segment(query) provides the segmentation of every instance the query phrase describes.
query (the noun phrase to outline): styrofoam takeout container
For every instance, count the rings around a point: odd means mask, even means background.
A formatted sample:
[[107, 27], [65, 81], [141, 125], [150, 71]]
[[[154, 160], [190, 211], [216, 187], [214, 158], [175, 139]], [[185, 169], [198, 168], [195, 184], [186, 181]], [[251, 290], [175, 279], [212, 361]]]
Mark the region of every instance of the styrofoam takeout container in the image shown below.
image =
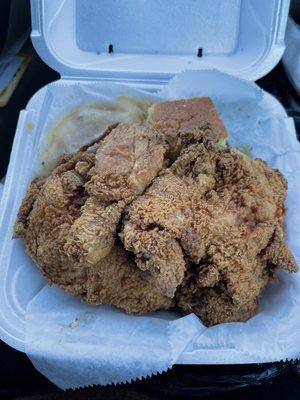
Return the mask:
[[[175, 74], [183, 70], [195, 70], [213, 67], [233, 75], [252, 80], [258, 79], [272, 69], [280, 59], [284, 51], [284, 35], [289, 6], [289, 0], [184, 0], [149, 0], [145, 1], [127, 0], [31, 0], [32, 20], [32, 41], [42, 59], [62, 75], [58, 83], [51, 86], [56, 90], [63, 90], [61, 84], [73, 85], [85, 81], [108, 81], [121, 83], [151, 91], [158, 89]], [[26, 108], [20, 112], [18, 123], [0, 208], [0, 338], [16, 349], [24, 351], [25, 312], [27, 304], [45, 284], [44, 279], [26, 255], [22, 241], [13, 241], [11, 237], [17, 211], [28, 184], [28, 175], [40, 133], [39, 128], [41, 107], [47, 100], [47, 86], [33, 96]], [[280, 107], [276, 99], [269, 95], [266, 99], [276, 107]], [[182, 357], [181, 362], [195, 363], [195, 357]], [[231, 361], [236, 362], [247, 362], [246, 358]], [[114, 46], [113, 53], [109, 54], [110, 45]]]

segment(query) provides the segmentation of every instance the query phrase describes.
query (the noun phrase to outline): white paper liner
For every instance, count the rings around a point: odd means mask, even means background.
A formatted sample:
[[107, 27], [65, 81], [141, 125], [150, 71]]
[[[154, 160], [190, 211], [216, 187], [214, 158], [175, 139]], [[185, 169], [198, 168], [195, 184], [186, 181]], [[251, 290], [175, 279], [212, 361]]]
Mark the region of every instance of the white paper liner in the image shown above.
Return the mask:
[[[224, 362], [224, 349], [228, 352], [228, 359], [232, 362], [235, 354], [247, 355], [249, 362], [267, 362], [300, 357], [300, 273], [290, 275], [280, 270], [278, 282], [270, 284], [263, 294], [259, 313], [246, 323], [229, 323], [207, 328], [193, 315], [182, 318], [178, 314], [163, 312], [140, 317], [128, 316], [112, 307], [95, 308], [81, 303], [56, 288], [45, 287], [28, 305], [26, 323], [26, 352], [38, 370], [62, 388], [72, 388], [96, 384], [106, 384], [128, 381], [166, 370], [175, 363], [180, 361], [180, 356], [188, 352], [195, 364], [206, 363], [204, 349], [215, 352], [215, 363]], [[54, 84], [48, 89], [49, 93], [40, 118], [43, 139], [51, 124], [76, 105], [106, 100], [112, 101], [122, 93], [154, 100], [189, 98], [209, 95], [215, 103], [229, 132], [231, 145], [250, 149], [252, 156], [264, 158], [272, 167], [280, 169], [289, 181], [287, 204], [288, 208], [287, 221], [288, 244], [299, 262], [300, 256], [300, 146], [296, 138], [293, 120], [287, 117], [282, 108], [254, 84], [213, 70], [185, 72], [178, 75], [157, 95], [152, 95], [119, 85], [94, 83], [68, 86]], [[92, 317], [85, 318], [85, 312]]]
[[[103, 306], [101, 309], [84, 304], [77, 299], [64, 293], [57, 288], [46, 286], [29, 305], [26, 320], [27, 329], [26, 352], [38, 370], [59, 387], [63, 389], [74, 388], [96, 384], [107, 384], [129, 382], [134, 379], [145, 377], [167, 370], [176, 362], [179, 356], [192, 339], [203, 329], [197, 317], [192, 315], [176, 319], [176, 314], [156, 313], [145, 317], [129, 316], [113, 307]], [[51, 309], [49, 309], [49, 297], [51, 301]]]

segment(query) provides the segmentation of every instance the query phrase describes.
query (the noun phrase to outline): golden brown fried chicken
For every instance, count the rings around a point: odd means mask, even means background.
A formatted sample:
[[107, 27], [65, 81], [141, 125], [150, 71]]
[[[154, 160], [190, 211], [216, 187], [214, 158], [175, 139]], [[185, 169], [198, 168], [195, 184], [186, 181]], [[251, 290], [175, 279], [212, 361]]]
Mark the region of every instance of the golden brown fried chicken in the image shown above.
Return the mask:
[[[273, 276], [275, 268], [282, 268], [291, 271], [296, 271], [296, 264], [284, 241], [283, 224], [285, 211], [284, 202], [286, 191], [286, 183], [280, 172], [270, 169], [264, 161], [258, 159], [252, 160], [236, 149], [224, 149], [217, 144], [214, 136], [207, 128], [194, 131], [192, 135], [185, 135], [186, 144], [177, 160], [157, 178], [149, 188], [128, 207], [128, 212], [121, 237], [127, 249], [135, 252], [137, 265], [142, 269], [152, 271], [153, 277], [155, 272], [165, 284], [157, 281], [162, 290], [169, 286], [171, 293], [181, 284], [176, 295], [178, 306], [187, 312], [195, 312], [208, 325], [232, 321], [244, 321], [256, 313], [259, 298], [262, 290]], [[182, 282], [182, 278], [185, 268], [184, 257], [191, 263]], [[164, 239], [163, 246], [157, 238], [158, 234]]]
[[[97, 140], [85, 146], [73, 155], [66, 155], [48, 177], [34, 180], [22, 204], [15, 227], [15, 236], [24, 238], [27, 252], [39, 266], [49, 282], [53, 283], [93, 304], [111, 304], [124, 309], [129, 313], [142, 313], [171, 307], [174, 302], [185, 312], [195, 312], [208, 325], [233, 321], [244, 321], [255, 314], [261, 292], [270, 280], [275, 278], [276, 267], [293, 272], [297, 266], [285, 243], [283, 229], [285, 210], [286, 182], [278, 171], [270, 169], [263, 160], [252, 160], [238, 150], [221, 147], [227, 135], [214, 107], [208, 98], [158, 103], [153, 107], [150, 120], [154, 127], [134, 124], [115, 124], [106, 131], [104, 140]], [[126, 250], [116, 237], [119, 232]]]
[[[153, 124], [160, 129], [162, 133], [158, 133], [153, 128], [136, 124], [115, 124], [106, 131], [104, 139], [83, 147], [75, 156], [67, 156], [48, 178], [35, 181], [32, 185], [20, 211], [15, 231], [17, 236], [24, 236], [28, 251], [55, 282], [62, 267], [64, 271], [58, 279], [63, 282], [70, 280], [70, 292], [78, 274], [84, 281], [85, 275], [83, 265], [91, 266], [96, 265], [109, 254], [114, 245], [117, 227], [125, 206], [144, 191], [166, 164], [166, 152], [170, 149], [165, 137], [178, 136], [180, 132], [208, 118], [216, 128], [216, 138], [226, 136], [224, 128], [211, 101], [205, 98], [184, 101], [160, 103], [154, 107]], [[165, 252], [166, 264], [164, 268], [161, 264], [159, 274], [154, 258], [145, 269], [143, 263], [138, 260], [138, 264], [150, 281], [159, 281], [159, 285], [168, 296], [173, 296], [176, 286], [182, 281], [185, 264], [180, 245], [165, 234], [159, 232], [151, 237], [159, 243], [157, 257], [161, 258], [159, 253]], [[178, 119], [177, 133], [166, 130], [163, 120], [172, 115], [175, 109]], [[97, 148], [95, 154], [87, 151], [95, 144]], [[56, 266], [52, 265], [57, 258], [58, 266], [56, 275]], [[174, 265], [171, 270], [168, 269], [171, 261]], [[47, 218], [47, 214], [51, 215], [51, 220]]]
[[23, 237], [25, 242], [27, 252], [41, 269], [49, 282], [57, 284], [70, 293], [78, 295], [82, 293], [82, 288], [86, 280], [86, 269], [79, 262], [74, 263], [63, 250], [71, 227], [80, 216], [82, 207], [87, 199], [84, 190], [85, 176], [78, 173], [75, 168], [81, 164], [86, 166], [86, 172], [94, 163], [94, 154], [79, 152], [72, 157], [66, 156], [48, 178], [34, 180], [31, 185], [20, 209], [14, 233], [15, 237]]
[[109, 253], [115, 241], [116, 229], [126, 204], [144, 191], [164, 166], [166, 152], [168, 147], [163, 136], [151, 128], [136, 124], [119, 124], [100, 142], [95, 155], [95, 165], [88, 171], [88, 178], [85, 184], [85, 193], [89, 198], [81, 209], [80, 217], [74, 223], [70, 229], [66, 239], [64, 250], [73, 261], [81, 263], [86, 262], [92, 265], [96, 264]]
[[124, 230], [120, 236], [124, 243], [126, 249], [135, 253], [136, 257], [135, 261], [137, 266], [143, 271], [145, 271], [145, 277], [151, 285], [168, 297], [172, 298], [178, 285], [182, 282], [184, 276], [185, 266], [184, 256], [181, 247], [175, 238], [167, 231], [154, 224], [150, 224], [145, 229], [135, 226], [131, 220], [125, 223]]
[[137, 267], [131, 253], [125, 251], [120, 243], [117, 241], [111, 252], [96, 265], [88, 269], [86, 292], [84, 299], [89, 303], [97, 305], [103, 304], [114, 305], [125, 310], [127, 313], [142, 314], [160, 309], [169, 309], [173, 304], [173, 300], [163, 295], [154, 288], [144, 279], [143, 274]]
[[[160, 176], [156, 178], [145, 194], [139, 197], [128, 207], [123, 230], [120, 235], [127, 250], [133, 251], [136, 255], [136, 262], [140, 269], [148, 272], [147, 279], [155, 286], [168, 296], [172, 297], [183, 278], [186, 267], [183, 244], [185, 232], [192, 223], [193, 219], [193, 212], [189, 206], [191, 186], [197, 183], [199, 198], [213, 183], [213, 177], [208, 174], [186, 177], [185, 165], [188, 169], [193, 153], [193, 162], [201, 164], [203, 160], [197, 160], [199, 154], [190, 148], [188, 152], [183, 152], [170, 168], [162, 172]], [[209, 124], [197, 131], [198, 141], [213, 142], [218, 139], [209, 126]], [[209, 162], [203, 168], [208, 168]], [[178, 242], [181, 237], [183, 242]]]
[[[84, 147], [72, 156], [64, 156], [61, 162], [47, 178], [34, 180], [22, 204], [15, 227], [15, 237], [24, 237], [27, 252], [40, 267], [48, 281], [58, 285], [71, 294], [80, 295], [88, 301], [114, 304], [132, 312], [146, 312], [171, 306], [171, 301], [155, 291], [150, 292], [150, 285], [142, 279], [142, 273], [123, 250], [115, 247], [116, 229], [123, 210], [127, 202], [143, 191], [164, 165], [164, 154], [167, 148], [163, 136], [149, 128], [137, 125], [121, 124], [110, 129], [105, 139]], [[107, 188], [111, 183], [111, 179], [116, 179], [112, 190]], [[91, 280], [92, 276], [96, 277], [94, 288]], [[116, 162], [120, 156], [120, 165]], [[130, 290], [136, 291], [129, 295]], [[104, 288], [100, 290], [102, 283]]]
[[123, 123], [118, 125], [100, 144], [96, 154], [96, 159], [95, 166], [91, 171], [91, 179], [86, 185], [87, 192], [99, 200], [107, 202], [124, 200], [126, 203], [141, 194], [144, 190], [152, 181], [163, 167], [165, 163], [165, 155], [168, 148], [164, 135], [160, 134], [150, 127], [134, 124], [127, 124]]

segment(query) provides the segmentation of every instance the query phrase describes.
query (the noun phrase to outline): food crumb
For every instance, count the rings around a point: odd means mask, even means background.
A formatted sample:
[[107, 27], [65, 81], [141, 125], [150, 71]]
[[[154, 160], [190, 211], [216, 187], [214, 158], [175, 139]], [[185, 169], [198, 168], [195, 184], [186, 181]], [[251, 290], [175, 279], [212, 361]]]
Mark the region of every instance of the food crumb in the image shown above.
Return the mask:
[[79, 324], [79, 319], [76, 317], [74, 321], [72, 321], [69, 325], [68, 323], [68, 327], [72, 329], [77, 327]]
[[25, 125], [25, 129], [30, 133], [32, 132], [34, 128], [34, 124], [31, 122], [27, 122]]

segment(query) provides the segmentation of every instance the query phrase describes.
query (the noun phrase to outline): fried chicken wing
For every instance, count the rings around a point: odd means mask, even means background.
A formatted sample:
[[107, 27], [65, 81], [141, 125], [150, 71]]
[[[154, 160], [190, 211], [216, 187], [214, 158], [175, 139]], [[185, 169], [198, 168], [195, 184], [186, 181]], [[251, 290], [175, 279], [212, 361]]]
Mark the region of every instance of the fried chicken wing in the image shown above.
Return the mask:
[[[258, 159], [252, 160], [238, 150], [220, 147], [211, 133], [205, 128], [183, 136], [184, 147], [180, 155], [170, 168], [166, 169], [145, 192], [128, 207], [128, 212], [121, 237], [126, 248], [136, 253], [139, 265], [146, 269], [151, 262], [160, 268], [160, 263], [165, 269], [167, 251], [160, 252], [160, 244], [152, 238], [154, 233], [163, 231], [163, 236], [179, 244], [182, 250], [179, 258], [182, 262], [181, 274], [172, 280], [171, 290], [178, 288], [176, 295], [177, 303], [185, 312], [195, 312], [208, 325], [224, 322], [246, 320], [256, 312], [260, 295], [269, 280], [273, 279], [275, 268], [282, 268], [295, 272], [296, 264], [284, 241], [283, 226], [285, 211], [284, 202], [286, 190], [286, 183], [283, 177], [278, 171], [270, 169], [264, 161]], [[174, 258], [168, 265], [168, 271], [178, 262], [178, 256], [171, 248], [169, 252]], [[181, 280], [185, 270], [184, 257], [189, 263], [183, 282]]]

